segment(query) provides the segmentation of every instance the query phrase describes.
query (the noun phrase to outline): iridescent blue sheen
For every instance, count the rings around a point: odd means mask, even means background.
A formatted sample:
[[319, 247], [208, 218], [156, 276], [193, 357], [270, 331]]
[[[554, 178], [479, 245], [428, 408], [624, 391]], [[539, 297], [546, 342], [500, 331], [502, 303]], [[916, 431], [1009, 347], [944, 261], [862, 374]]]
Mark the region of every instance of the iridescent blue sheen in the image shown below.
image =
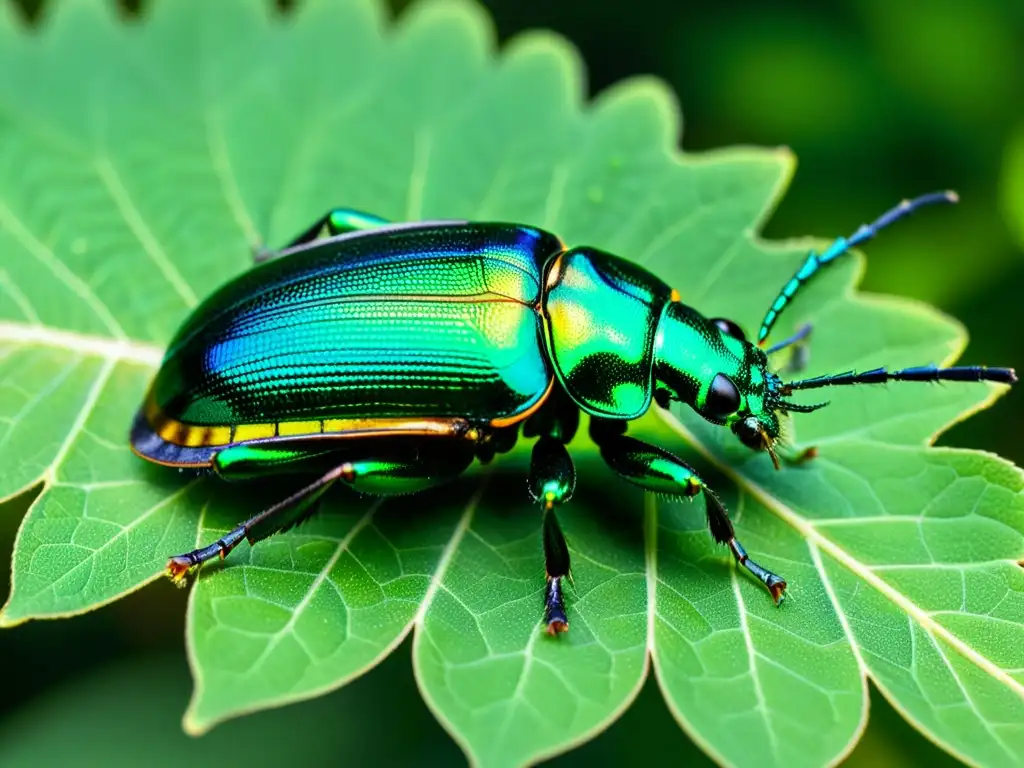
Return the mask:
[[461, 416], [486, 421], [511, 418], [535, 405], [547, 389], [552, 376], [543, 346], [540, 309], [543, 263], [562, 248], [557, 238], [532, 228], [481, 224], [373, 230], [327, 240], [258, 266], [210, 296], [181, 329], [170, 346], [152, 392], [156, 404], [165, 416], [192, 425], [228, 425], [321, 419]]

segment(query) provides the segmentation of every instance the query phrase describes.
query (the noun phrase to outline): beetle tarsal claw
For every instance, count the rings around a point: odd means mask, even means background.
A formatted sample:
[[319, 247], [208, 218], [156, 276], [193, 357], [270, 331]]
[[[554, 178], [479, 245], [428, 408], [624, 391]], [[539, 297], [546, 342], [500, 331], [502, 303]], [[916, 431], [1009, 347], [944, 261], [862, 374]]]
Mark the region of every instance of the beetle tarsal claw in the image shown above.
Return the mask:
[[766, 584], [776, 606], [781, 606], [785, 599], [785, 591], [788, 583], [783, 579], [779, 577], [774, 577]]
[[569, 628], [568, 622], [559, 620], [553, 620], [548, 623], [546, 629], [547, 634], [553, 637], [557, 636], [559, 634], [567, 632]]
[[185, 586], [185, 577], [193, 564], [190, 559], [184, 556], [176, 556], [169, 559], [167, 566], [167, 573], [173, 583], [180, 587]]

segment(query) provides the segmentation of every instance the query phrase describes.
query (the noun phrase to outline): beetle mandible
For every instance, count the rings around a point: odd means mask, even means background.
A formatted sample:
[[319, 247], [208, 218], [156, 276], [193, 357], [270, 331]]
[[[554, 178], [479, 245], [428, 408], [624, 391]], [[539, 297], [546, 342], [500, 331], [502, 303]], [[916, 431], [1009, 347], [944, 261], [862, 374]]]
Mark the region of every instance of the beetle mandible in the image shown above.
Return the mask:
[[806, 330], [763, 350], [771, 328], [794, 297], [821, 269], [899, 218], [926, 204], [956, 201], [947, 191], [906, 201], [820, 253], [812, 251], [771, 305], [753, 342], [729, 319], [705, 317], [656, 276], [626, 260], [590, 247], [568, 248], [556, 235], [528, 225], [451, 221], [396, 224], [350, 209], [333, 209], [280, 252], [258, 251], [257, 265], [214, 292], [187, 318], [170, 344], [131, 429], [131, 447], [138, 456], [161, 465], [207, 469], [227, 480], [282, 474], [309, 474], [317, 478], [296, 493], [261, 512], [208, 546], [169, 558], [168, 574], [179, 583], [192, 567], [231, 551], [243, 538], [253, 544], [313, 514], [323, 493], [338, 481], [368, 494], [411, 493], [452, 480], [477, 460], [484, 462], [511, 449], [519, 437], [536, 437], [527, 484], [543, 511], [543, 544], [546, 568], [544, 627], [552, 636], [569, 629], [562, 580], [570, 574], [569, 552], [555, 510], [573, 496], [576, 474], [566, 446], [577, 432], [581, 411], [590, 417], [590, 434], [608, 465], [623, 478], [649, 490], [684, 498], [703, 493], [711, 535], [782, 604], [787, 581], [747, 557], [721, 502], [696, 471], [670, 452], [626, 435], [627, 424], [652, 407], [682, 401], [711, 423], [728, 427], [749, 449], [768, 452], [777, 469], [780, 417], [823, 408], [788, 400], [798, 390], [899, 381], [1017, 381], [1013, 369], [972, 366], [848, 372], [786, 382], [769, 366], [770, 356], [804, 341]]

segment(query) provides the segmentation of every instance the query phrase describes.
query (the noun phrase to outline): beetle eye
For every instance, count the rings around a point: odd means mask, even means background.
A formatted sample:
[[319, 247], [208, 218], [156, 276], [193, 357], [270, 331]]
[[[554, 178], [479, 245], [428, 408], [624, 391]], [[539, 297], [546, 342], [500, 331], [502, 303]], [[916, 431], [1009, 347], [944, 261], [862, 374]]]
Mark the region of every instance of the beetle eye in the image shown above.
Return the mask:
[[737, 324], [730, 320], [725, 318], [715, 318], [710, 321], [714, 325], [722, 332], [744, 342], [746, 339], [744, 332]]
[[735, 385], [729, 377], [724, 374], [718, 374], [713, 380], [705, 402], [704, 412], [713, 417], [724, 418], [734, 413], [740, 408], [740, 395]]

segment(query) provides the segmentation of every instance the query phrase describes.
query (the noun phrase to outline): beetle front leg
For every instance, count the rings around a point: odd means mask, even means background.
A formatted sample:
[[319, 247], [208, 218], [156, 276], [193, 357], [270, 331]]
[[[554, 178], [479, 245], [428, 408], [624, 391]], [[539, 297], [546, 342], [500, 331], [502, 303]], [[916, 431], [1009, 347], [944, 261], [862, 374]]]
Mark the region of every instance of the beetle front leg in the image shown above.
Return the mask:
[[568, 630], [568, 622], [562, 589], [563, 585], [562, 579], [570, 574], [570, 559], [567, 545], [556, 516], [555, 507], [569, 500], [575, 488], [576, 479], [574, 466], [564, 444], [549, 436], [542, 436], [535, 445], [532, 452], [529, 485], [530, 492], [534, 499], [543, 505], [543, 537], [545, 558], [546, 584], [544, 603], [544, 617], [547, 633], [553, 636]]
[[473, 459], [472, 445], [459, 442], [444, 446], [431, 446], [425, 451], [422, 445], [405, 444], [381, 451], [378, 458], [344, 460], [354, 449], [327, 451], [315, 445], [301, 445], [293, 449], [278, 446], [240, 445], [226, 449], [216, 456], [215, 470], [227, 479], [260, 476], [259, 467], [264, 467], [266, 475], [282, 471], [286, 464], [291, 472], [329, 465], [329, 469], [316, 480], [280, 502], [257, 514], [211, 544], [169, 559], [167, 569], [173, 581], [180, 582], [190, 569], [218, 556], [224, 558], [245, 538], [251, 545], [300, 523], [316, 512], [320, 499], [329, 488], [339, 481], [362, 493], [384, 495], [412, 493], [449, 481], [464, 471]]
[[639, 486], [653, 492], [691, 498], [703, 491], [709, 528], [716, 542], [727, 545], [737, 562], [762, 582], [770, 592], [777, 606], [782, 604], [787, 584], [785, 580], [751, 560], [735, 535], [733, 526], [723, 505], [696, 472], [679, 458], [661, 448], [624, 435], [609, 434], [599, 442], [602, 457], [608, 465], [622, 477]]
[[388, 225], [390, 222], [378, 216], [349, 208], [335, 208], [323, 216], [279, 251], [261, 247], [254, 249], [253, 259], [256, 264], [272, 260], [280, 255], [285, 250], [321, 239], [357, 231], [361, 231]]

